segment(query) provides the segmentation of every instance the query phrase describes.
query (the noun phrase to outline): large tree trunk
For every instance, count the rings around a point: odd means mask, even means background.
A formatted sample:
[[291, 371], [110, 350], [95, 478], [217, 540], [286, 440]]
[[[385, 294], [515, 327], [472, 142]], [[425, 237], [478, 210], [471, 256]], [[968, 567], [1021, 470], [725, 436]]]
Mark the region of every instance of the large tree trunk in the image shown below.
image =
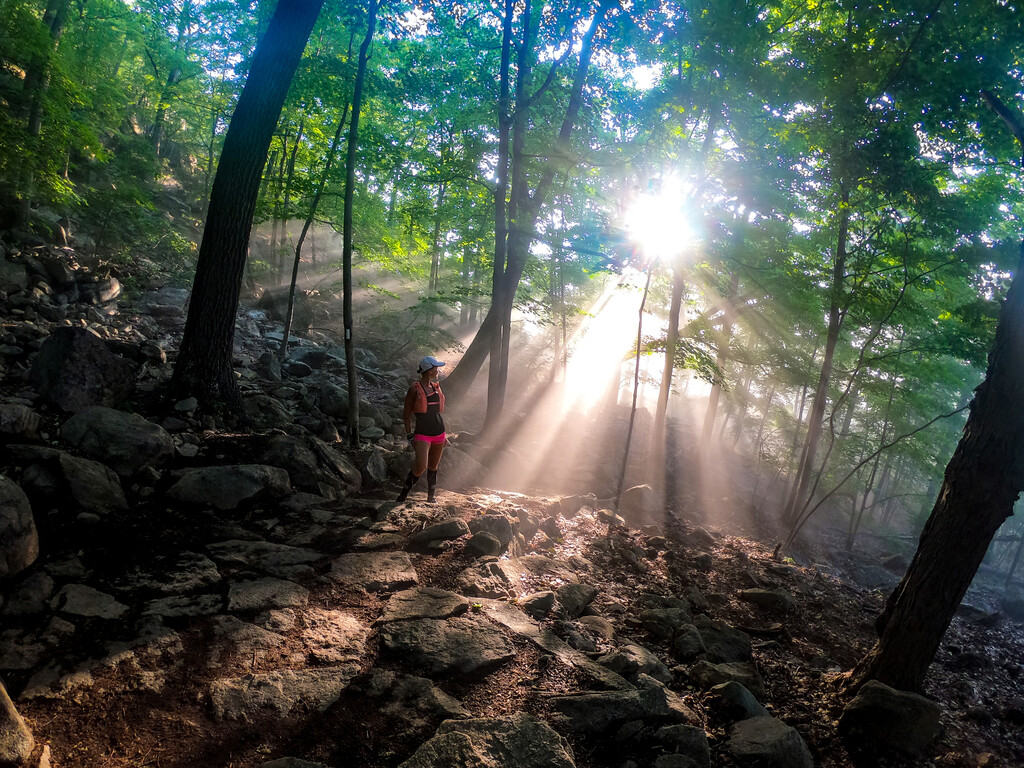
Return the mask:
[[1003, 306], [985, 378], [976, 391], [962, 437], [946, 469], [943, 484], [908, 571], [889, 598], [876, 624], [880, 640], [852, 672], [851, 685], [855, 688], [872, 678], [901, 690], [920, 690], [927, 672], [947, 628], [984, 557], [992, 537], [1013, 510], [1013, 506], [1024, 487], [1024, 349], [1024, 245], [1022, 241], [1020, 262]]
[[264, 35], [255, 49], [250, 72], [227, 132], [211, 194], [205, 230], [201, 244], [186, 325], [174, 373], [173, 386], [180, 393], [192, 394], [208, 405], [221, 399], [237, 410], [241, 404], [232, 368], [232, 354], [235, 320], [253, 217], [263, 166], [287, 91], [324, 0], [280, 0]]
[[344, 198], [343, 263], [343, 297], [344, 343], [348, 388], [348, 403], [347, 428], [350, 447], [357, 448], [359, 443], [359, 397], [354, 354], [352, 296], [353, 218], [356, 155], [363, 89], [368, 58], [377, 19], [378, 0], [370, 0], [368, 9], [367, 30], [359, 51], [358, 65], [352, 102], [352, 113], [346, 149], [346, 176]]

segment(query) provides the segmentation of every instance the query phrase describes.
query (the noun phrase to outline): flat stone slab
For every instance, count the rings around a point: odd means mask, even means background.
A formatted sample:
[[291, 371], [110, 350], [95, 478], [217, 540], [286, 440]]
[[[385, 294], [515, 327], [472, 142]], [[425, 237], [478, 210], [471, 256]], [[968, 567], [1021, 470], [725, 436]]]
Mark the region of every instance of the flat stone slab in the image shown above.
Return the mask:
[[228, 599], [228, 611], [252, 611], [305, 606], [309, 597], [309, 590], [293, 582], [271, 578], [256, 579], [258, 580], [234, 582], [229, 586]]
[[702, 659], [690, 668], [689, 675], [690, 682], [703, 691], [727, 682], [734, 681], [739, 683], [760, 700], [765, 697], [764, 683], [755, 665], [751, 662], [738, 662], [715, 664]]
[[670, 720], [698, 722], [696, 716], [689, 712], [676, 696], [662, 686], [656, 685], [632, 690], [602, 691], [586, 691], [553, 696], [548, 700], [555, 714], [555, 724], [568, 729], [583, 736], [596, 736], [604, 734], [624, 723], [636, 720]]
[[532, 642], [544, 650], [554, 655], [560, 662], [585, 673], [604, 688], [611, 690], [631, 690], [635, 687], [620, 675], [597, 663], [584, 654], [574, 649], [548, 629], [542, 629], [538, 623], [530, 618], [517, 608], [502, 601], [483, 599], [480, 602], [485, 615], [504, 626], [519, 636]]
[[434, 736], [420, 747], [400, 768], [452, 768], [456, 766], [472, 766], [476, 768], [575, 768], [574, 755], [568, 742], [544, 722], [526, 713], [519, 712], [508, 718], [477, 718], [465, 720], [449, 720], [442, 723]]
[[488, 672], [515, 657], [515, 648], [500, 630], [489, 621], [475, 616], [466, 616], [449, 620], [417, 619], [385, 624], [380, 631], [382, 648], [391, 655], [399, 658], [412, 670], [435, 676]]
[[143, 616], [160, 616], [166, 618], [173, 618], [192, 617], [218, 614], [221, 610], [224, 602], [222, 596], [209, 594], [189, 596], [180, 595], [157, 599], [149, 602], [143, 612]]
[[210, 685], [210, 694], [214, 715], [217, 720], [248, 720], [253, 716], [272, 713], [287, 714], [299, 707], [326, 710], [348, 686], [353, 677], [359, 672], [360, 664], [352, 663], [337, 667], [302, 670], [283, 670], [215, 681]]
[[510, 559], [505, 560], [491, 559], [476, 564], [464, 570], [457, 578], [457, 587], [460, 593], [471, 597], [500, 598], [516, 596], [519, 586], [522, 573], [521, 567], [517, 561]]
[[340, 664], [346, 662], [360, 662], [366, 654], [366, 642], [369, 635], [369, 627], [355, 617], [340, 611], [312, 609], [302, 613], [304, 629], [301, 636], [312, 658], [319, 663]]
[[428, 587], [417, 587], [393, 594], [379, 619], [380, 623], [424, 618], [445, 619], [464, 614], [469, 610], [469, 603], [466, 598], [445, 590]]
[[85, 617], [94, 617], [108, 619], [120, 618], [129, 607], [119, 602], [112, 596], [87, 586], [79, 584], [68, 584], [60, 590], [50, 603], [52, 608], [67, 614]]
[[222, 565], [236, 568], [246, 571], [253, 571], [281, 578], [294, 578], [299, 576], [312, 574], [311, 564], [323, 558], [322, 554], [312, 550], [264, 541], [250, 541], [234, 539], [211, 544], [207, 546], [210, 557]]
[[333, 562], [329, 576], [331, 580], [348, 586], [359, 587], [369, 592], [387, 591], [389, 592], [413, 586], [418, 583], [418, 577], [409, 554], [404, 552], [367, 552], [343, 554]]

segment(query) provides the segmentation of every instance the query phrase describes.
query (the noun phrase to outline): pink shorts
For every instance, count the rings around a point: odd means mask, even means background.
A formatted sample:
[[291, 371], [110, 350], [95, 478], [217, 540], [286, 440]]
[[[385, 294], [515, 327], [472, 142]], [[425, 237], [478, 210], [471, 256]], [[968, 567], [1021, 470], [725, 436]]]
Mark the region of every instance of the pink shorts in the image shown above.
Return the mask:
[[440, 435], [430, 436], [418, 434], [414, 434], [414, 441], [432, 444], [444, 444], [446, 437], [446, 433], [441, 433]]

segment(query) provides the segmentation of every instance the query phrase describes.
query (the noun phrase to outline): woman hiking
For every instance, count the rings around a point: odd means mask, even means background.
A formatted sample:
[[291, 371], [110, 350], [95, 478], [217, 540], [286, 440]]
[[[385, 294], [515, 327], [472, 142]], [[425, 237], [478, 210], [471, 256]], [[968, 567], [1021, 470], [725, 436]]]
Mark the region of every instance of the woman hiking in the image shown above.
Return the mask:
[[[446, 436], [442, 414], [445, 406], [445, 398], [437, 379], [440, 368], [446, 364], [430, 355], [421, 359], [417, 372], [421, 376], [408, 390], [404, 404], [403, 419], [408, 441], [412, 443], [415, 453], [414, 463], [397, 498], [398, 503], [405, 501], [412, 488], [425, 471], [427, 476], [427, 503], [434, 503], [437, 478], [437, 470], [444, 448]], [[415, 415], [415, 429], [412, 421]]]

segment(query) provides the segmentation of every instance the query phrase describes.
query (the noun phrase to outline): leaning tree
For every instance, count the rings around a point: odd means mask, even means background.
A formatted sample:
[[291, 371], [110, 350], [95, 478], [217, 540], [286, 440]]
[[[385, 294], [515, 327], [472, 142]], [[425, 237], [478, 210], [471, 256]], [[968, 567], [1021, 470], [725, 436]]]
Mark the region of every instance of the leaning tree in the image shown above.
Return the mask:
[[263, 169], [269, 146], [290, 84], [324, 0], [279, 0], [266, 32], [255, 48], [250, 71], [227, 131], [211, 193], [204, 234], [200, 248], [186, 325], [176, 364], [172, 385], [177, 394], [192, 394], [205, 404], [223, 402], [240, 412], [241, 402], [232, 367], [232, 356], [235, 322], [253, 218]]
[[[977, 388], [960, 442], [946, 468], [938, 498], [921, 535], [917, 551], [906, 574], [891, 595], [875, 625], [880, 638], [852, 672], [850, 683], [854, 689], [872, 678], [899, 689], [920, 690], [940, 642], [987, 551], [994, 534], [1009, 516], [1024, 486], [1024, 346], [1024, 244], [1022, 240], [1018, 264], [1001, 311], [984, 381]], [[989, 92], [984, 98], [1008, 125], [1024, 151], [1024, 121]]]

